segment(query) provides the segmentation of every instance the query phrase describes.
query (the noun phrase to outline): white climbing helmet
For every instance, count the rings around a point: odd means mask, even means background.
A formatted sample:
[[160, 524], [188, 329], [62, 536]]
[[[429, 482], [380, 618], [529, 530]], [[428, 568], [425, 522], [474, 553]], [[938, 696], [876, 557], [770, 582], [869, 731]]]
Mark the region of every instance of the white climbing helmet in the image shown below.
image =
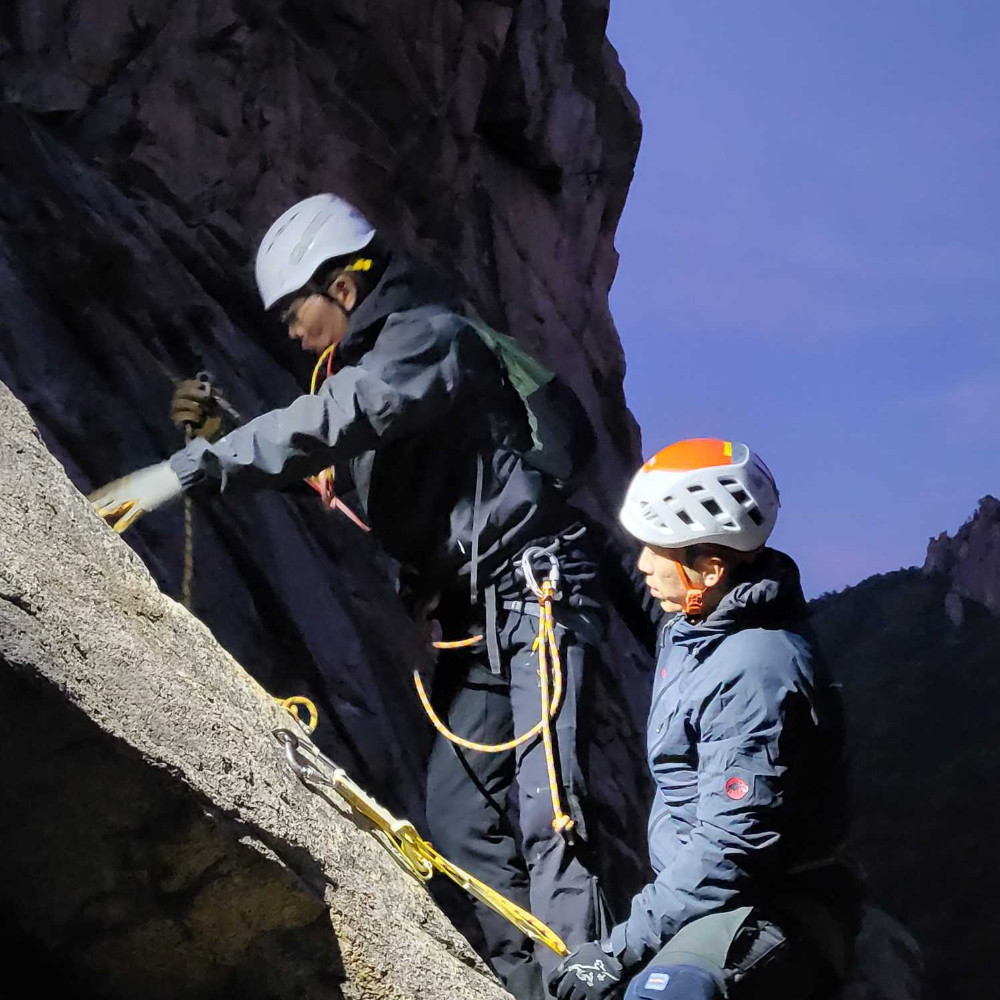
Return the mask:
[[764, 462], [744, 444], [716, 439], [688, 439], [664, 448], [643, 465], [631, 481], [619, 517], [626, 530], [645, 544], [669, 548], [680, 548], [702, 543], [711, 543], [750, 553], [764, 545], [774, 527], [780, 502], [774, 479]]
[[297, 203], [279, 217], [264, 236], [257, 253], [255, 271], [257, 284], [265, 309], [269, 309], [279, 300], [303, 287], [323, 263], [332, 259], [361, 250], [371, 242], [377, 231], [358, 210], [346, 201], [332, 194], [327, 193], [310, 197]]

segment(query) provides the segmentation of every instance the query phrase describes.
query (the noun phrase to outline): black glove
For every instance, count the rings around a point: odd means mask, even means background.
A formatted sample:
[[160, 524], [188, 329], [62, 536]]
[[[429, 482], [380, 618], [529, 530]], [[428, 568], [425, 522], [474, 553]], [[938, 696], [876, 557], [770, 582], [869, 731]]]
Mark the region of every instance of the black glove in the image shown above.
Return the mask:
[[623, 966], [618, 960], [604, 951], [598, 941], [583, 944], [561, 962], [549, 979], [547, 986], [550, 994], [560, 1000], [601, 1000], [622, 991], [625, 987]]
[[201, 378], [183, 380], [177, 384], [171, 403], [171, 419], [180, 430], [190, 429], [193, 436], [204, 438], [209, 441], [215, 440], [223, 430], [223, 417], [214, 395], [211, 382]]

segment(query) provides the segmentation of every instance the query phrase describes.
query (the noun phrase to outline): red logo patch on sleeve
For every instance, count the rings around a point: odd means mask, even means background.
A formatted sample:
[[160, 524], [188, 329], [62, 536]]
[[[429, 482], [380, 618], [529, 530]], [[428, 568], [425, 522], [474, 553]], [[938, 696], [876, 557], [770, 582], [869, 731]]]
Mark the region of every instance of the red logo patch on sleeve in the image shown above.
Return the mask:
[[735, 800], [739, 800], [745, 797], [749, 791], [749, 787], [746, 781], [739, 777], [734, 776], [728, 779], [725, 784], [725, 791], [728, 797]]

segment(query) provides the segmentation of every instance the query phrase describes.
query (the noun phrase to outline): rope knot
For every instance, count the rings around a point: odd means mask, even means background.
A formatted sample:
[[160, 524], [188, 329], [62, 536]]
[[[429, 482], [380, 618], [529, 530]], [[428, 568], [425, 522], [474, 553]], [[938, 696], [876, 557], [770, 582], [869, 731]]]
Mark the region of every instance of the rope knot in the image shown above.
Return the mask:
[[561, 814], [553, 819], [552, 824], [553, 829], [558, 833], [566, 833], [572, 830], [575, 826], [575, 822], [569, 815]]

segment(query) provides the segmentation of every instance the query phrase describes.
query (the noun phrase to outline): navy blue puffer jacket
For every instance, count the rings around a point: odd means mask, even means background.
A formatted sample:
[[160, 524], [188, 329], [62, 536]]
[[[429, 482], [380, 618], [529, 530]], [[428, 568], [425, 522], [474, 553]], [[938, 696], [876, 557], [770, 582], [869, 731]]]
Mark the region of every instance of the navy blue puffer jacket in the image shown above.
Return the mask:
[[769, 896], [786, 888], [798, 873], [835, 854], [847, 833], [842, 704], [809, 635], [797, 566], [784, 554], [767, 548], [707, 619], [693, 623], [680, 614], [663, 627], [647, 733], [648, 761], [657, 787], [647, 829], [655, 879], [633, 898], [629, 918], [611, 931], [610, 949], [629, 968], [649, 960], [682, 926], [707, 913], [766, 903]]

